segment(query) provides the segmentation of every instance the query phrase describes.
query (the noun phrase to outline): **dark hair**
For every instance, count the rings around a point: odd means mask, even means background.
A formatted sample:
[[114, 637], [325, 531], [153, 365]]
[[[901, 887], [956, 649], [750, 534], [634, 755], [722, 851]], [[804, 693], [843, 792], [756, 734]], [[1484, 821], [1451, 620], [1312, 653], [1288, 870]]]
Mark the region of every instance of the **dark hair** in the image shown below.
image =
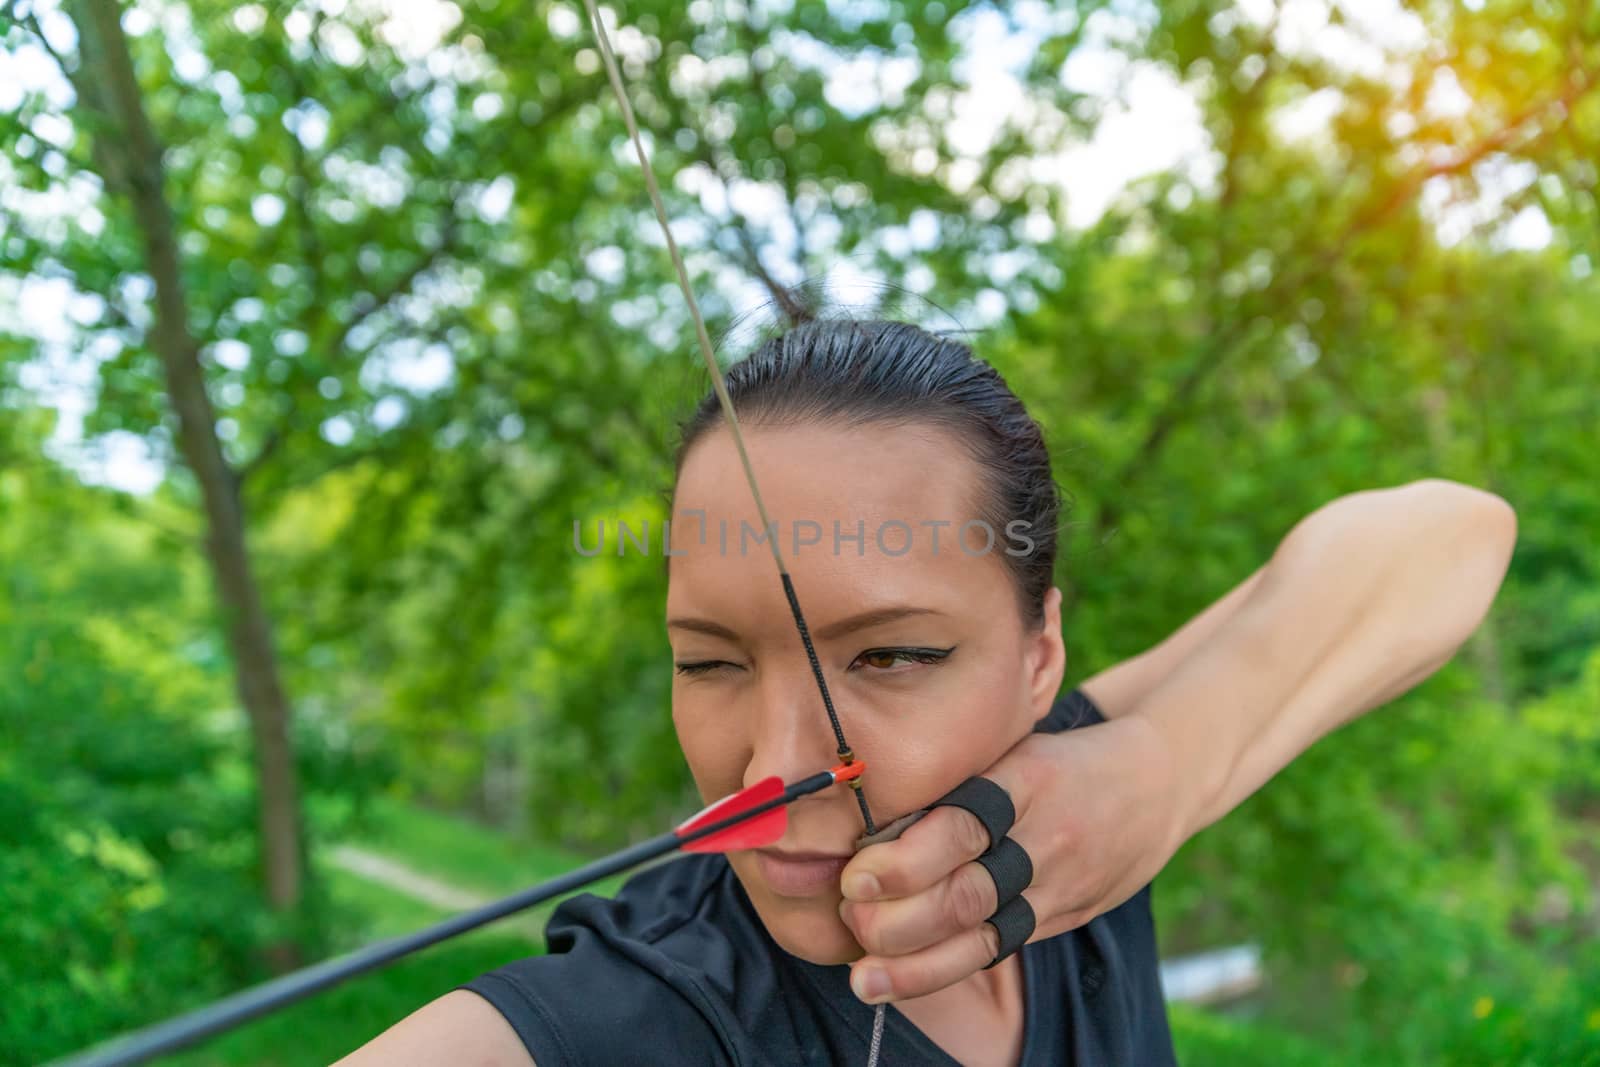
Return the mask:
[[[1015, 583], [1025, 620], [1034, 625], [1042, 621], [1043, 600], [1053, 583], [1060, 499], [1041, 429], [995, 369], [976, 357], [967, 345], [895, 321], [811, 320], [767, 340], [726, 372], [727, 387], [742, 425], [791, 424], [806, 422], [932, 424], [951, 431], [968, 447], [981, 473], [979, 515], [996, 531], [1019, 519], [1035, 546], [1027, 554], [999, 554]], [[688, 451], [723, 418], [715, 394], [706, 394], [683, 427], [675, 468], [680, 475]]]

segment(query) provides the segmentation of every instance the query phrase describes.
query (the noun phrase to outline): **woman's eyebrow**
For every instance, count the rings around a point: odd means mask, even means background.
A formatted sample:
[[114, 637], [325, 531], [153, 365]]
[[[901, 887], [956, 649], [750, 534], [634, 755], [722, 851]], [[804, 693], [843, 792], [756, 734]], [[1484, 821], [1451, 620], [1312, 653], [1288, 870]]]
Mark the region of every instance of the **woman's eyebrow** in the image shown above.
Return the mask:
[[669, 618], [666, 625], [668, 629], [676, 629], [705, 634], [736, 642], [740, 639], [733, 630], [711, 620], [696, 617]]
[[[910, 606], [892, 606], [867, 611], [832, 622], [815, 630], [815, 637], [820, 640], [829, 640], [875, 626], [909, 617], [945, 614], [934, 609]], [[691, 616], [668, 618], [667, 628], [705, 634], [735, 642], [740, 640], [739, 635], [730, 628], [708, 619]]]
[[945, 614], [930, 608], [907, 606], [892, 606], [868, 611], [844, 618], [818, 628], [815, 632], [818, 639], [829, 640], [878, 625], [910, 617]]

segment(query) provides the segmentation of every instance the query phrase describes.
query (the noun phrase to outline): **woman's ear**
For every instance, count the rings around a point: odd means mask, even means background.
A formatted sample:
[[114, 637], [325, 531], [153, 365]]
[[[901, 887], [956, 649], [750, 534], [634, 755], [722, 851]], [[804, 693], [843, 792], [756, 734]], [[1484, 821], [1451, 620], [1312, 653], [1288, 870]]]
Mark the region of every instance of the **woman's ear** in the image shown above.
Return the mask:
[[1037, 628], [1026, 634], [1025, 639], [1029, 646], [1026, 657], [1027, 683], [1035, 722], [1048, 713], [1059, 692], [1065, 674], [1065, 651], [1061, 628], [1061, 613], [1062, 595], [1059, 588], [1052, 587], [1045, 595], [1042, 606], [1042, 620]]

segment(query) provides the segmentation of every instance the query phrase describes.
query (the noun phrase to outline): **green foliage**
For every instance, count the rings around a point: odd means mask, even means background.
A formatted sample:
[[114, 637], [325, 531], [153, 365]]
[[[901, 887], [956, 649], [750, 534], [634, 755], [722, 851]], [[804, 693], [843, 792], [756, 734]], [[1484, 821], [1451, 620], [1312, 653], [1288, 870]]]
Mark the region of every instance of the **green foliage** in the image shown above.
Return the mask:
[[[0, 867], [7, 907], [0, 910], [0, 984], [12, 993], [0, 1009], [0, 1048], [20, 1062], [41, 1061], [190, 1007], [267, 976], [263, 947], [290, 940], [314, 955], [325, 945], [328, 904], [319, 891], [297, 921], [273, 921], [261, 905], [252, 775], [241, 725], [226, 705], [227, 682], [196, 635], [204, 626], [179, 595], [180, 568], [153, 528], [122, 516], [107, 497], [58, 474], [25, 480], [12, 471], [0, 474], [0, 696], [0, 821], [7, 829]], [[326, 816], [316, 820], [327, 831], [338, 826], [327, 790], [360, 791], [364, 779], [350, 772], [349, 747], [302, 729], [302, 772]], [[62, 544], [54, 525], [71, 517], [75, 533]]]
[[115, 596], [117, 585], [147, 584], [150, 574], [127, 564], [131, 552], [80, 556], [75, 572], [55, 569], [49, 555], [12, 554], [30, 524], [22, 520], [33, 500], [18, 493], [14, 478], [5, 493], [6, 553], [0, 553], [0, 581], [11, 595], [0, 607], [0, 821], [7, 829], [0, 867], [7, 907], [0, 909], [0, 983], [10, 992], [0, 1010], [0, 1048], [32, 1063], [225, 991], [261, 972], [255, 952], [271, 934], [258, 907], [250, 784], [239, 750], [175, 708], [162, 689], [195, 693], [208, 687], [179, 679], [191, 670], [166, 656], [167, 682], [161, 683], [157, 664], [130, 662], [124, 647], [139, 640], [121, 630], [109, 603], [90, 601], [62, 578], [106, 578], [95, 593]]
[[[542, 938], [527, 938], [528, 922], [509, 921], [464, 935], [337, 987], [310, 1000], [258, 1020], [169, 1060], [174, 1067], [320, 1067], [340, 1058], [408, 1014], [460, 984], [511, 961], [543, 950]], [[349, 951], [376, 939], [409, 933], [448, 916], [445, 912], [366, 879], [334, 868], [322, 871], [334, 920], [330, 951]], [[458, 821], [454, 825], [462, 836], [482, 842], [489, 836], [480, 828]], [[515, 876], [511, 868], [489, 867], [478, 875], [502, 881]], [[366, 848], [375, 842], [359, 834], [355, 839]], [[391, 807], [391, 815], [405, 817], [403, 809]]]
[[[1338, 743], [1317, 746], [1215, 829], [1192, 842], [1162, 877], [1162, 925], [1180, 928], [1194, 916], [1249, 916], [1248, 925], [1214, 932], [1261, 937], [1267, 951], [1272, 1015], [1360, 1054], [1426, 1064], [1445, 1047], [1456, 1050], [1456, 1062], [1499, 1063], [1507, 1049], [1519, 1049], [1538, 1062], [1568, 1062], [1555, 1052], [1600, 1035], [1584, 1035], [1591, 987], [1573, 979], [1586, 965], [1579, 956], [1593, 909], [1585, 871], [1572, 857], [1584, 831], [1564, 817], [1548, 789], [1529, 789], [1529, 782], [1547, 782], [1570, 752], [1542, 731], [1514, 728], [1502, 709], [1474, 701], [1450, 671], [1402, 706], [1341, 731]], [[1219, 876], [1228, 870], [1251, 872], [1248, 880]], [[1363, 1020], [1357, 1032], [1340, 1025], [1350, 1017]], [[1478, 1013], [1494, 1016], [1494, 1025], [1476, 1025]]]
[[[395, 860], [412, 869], [424, 871], [455, 886], [489, 895], [505, 895], [564, 873], [585, 862], [586, 856], [540, 844], [539, 840], [513, 836], [440, 812], [401, 803], [388, 797], [376, 796], [365, 806], [361, 815], [347, 824], [347, 831], [358, 839], [362, 848]], [[604, 894], [616, 890], [623, 878], [611, 878], [596, 884], [585, 891]]]
[[[1338, 494], [1431, 474], [1488, 487], [1518, 507], [1520, 544], [1494, 613], [1456, 663], [1420, 690], [1329, 738], [1176, 858], [1155, 895], [1172, 951], [1248, 936], [1267, 947], [1270, 1020], [1308, 1032], [1345, 1062], [1584, 1063], [1600, 1040], [1592, 897], [1600, 777], [1600, 462], [1593, 444], [1600, 384], [1600, 24], [1591, 4], [1402, 5], [1426, 44], [1392, 42], [1337, 7], [1308, 39], [1365, 39], [1372, 62], [1337, 62], [1244, 6], [1197, 0], [1149, 5], [709, 4], [640, 0], [621, 11], [623, 59], [696, 285], [718, 334], [736, 324], [763, 272], [790, 283], [846, 263], [914, 293], [895, 312], [949, 325], [919, 298], [948, 303], [1047, 426], [1072, 509], [1060, 562], [1074, 680], [1143, 650], [1263, 563], [1295, 520]], [[162, 141], [192, 321], [289, 683], [315, 826], [363, 825], [379, 847], [487, 889], [556, 860], [521, 841], [585, 848], [625, 840], [693, 804], [668, 715], [660, 556], [578, 556], [571, 524], [660, 521], [675, 422], [699, 394], [687, 323], [575, 3], [440, 5], [437, 39], [374, 4], [131, 6], [125, 18], [148, 111]], [[16, 828], [0, 858], [8, 908], [0, 917], [1, 1046], [56, 1051], [246, 981], [269, 929], [255, 900], [249, 765], [201, 555], [193, 479], [175, 463], [140, 236], [118, 191], [115, 143], [30, 90], [0, 110], [0, 681], [0, 825]], [[1188, 164], [1135, 181], [1093, 225], [1065, 225], [1082, 187], [1073, 148], [1108, 128], [1113, 101], [1061, 75], [1070, 61], [1177, 77], [1196, 101], [1205, 148]], [[135, 433], [168, 468], [161, 488], [144, 499], [84, 490], [63, 473], [44, 381], [66, 364], [93, 370], [86, 434]], [[224, 1055], [266, 1064], [286, 1034], [350, 1025], [308, 1058], [327, 1059], [449, 984], [419, 967], [335, 995], [338, 1010], [289, 1016]], [[1007, 29], [1025, 109], [983, 118], [993, 137], [948, 136], [974, 78], [962, 41]], [[1179, 1011], [1180, 1042], [1194, 1062], [1317, 1062], [1318, 1052], [1262, 1029]], [[78, 85], [71, 21], [19, 0], [0, 24], [0, 58], [44, 38]], [[69, 321], [33, 336], [13, 311], [26, 281], [72, 293]], [[513, 830], [511, 847], [369, 797], [383, 792]], [[310, 946], [364, 903], [315, 900], [296, 935]], [[889, 61], [904, 84], [841, 89], [824, 70]], [[1503, 224], [1530, 211], [1550, 226], [1541, 248], [1510, 242]], [[1330, 117], [1295, 137], [1282, 120], [1324, 107]]]
[[324, 1067], [445, 992], [479, 975], [531, 952], [529, 944], [514, 938], [468, 935], [401, 961], [388, 968], [336, 988], [316, 998], [267, 1017], [192, 1052], [170, 1058], [173, 1067]]
[[1288, 1032], [1267, 1025], [1238, 1020], [1182, 1004], [1169, 1006], [1169, 1019], [1178, 1060], [1185, 1067], [1335, 1067], [1348, 1061]]

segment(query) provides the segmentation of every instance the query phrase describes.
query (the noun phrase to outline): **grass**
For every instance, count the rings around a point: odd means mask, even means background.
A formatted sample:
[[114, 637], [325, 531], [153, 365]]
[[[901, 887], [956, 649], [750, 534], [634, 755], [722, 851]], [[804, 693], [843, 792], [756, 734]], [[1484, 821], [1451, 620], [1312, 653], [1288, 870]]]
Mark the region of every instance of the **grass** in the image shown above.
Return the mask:
[[395, 891], [355, 874], [330, 867], [321, 873], [333, 902], [340, 912], [361, 917], [360, 927], [336, 938], [339, 951], [347, 951], [372, 941], [414, 931], [448, 917], [448, 912]]
[[486, 932], [455, 939], [228, 1034], [197, 1051], [165, 1061], [175, 1067], [322, 1067], [350, 1052], [419, 1007], [484, 972], [531, 952], [527, 941]]
[[1341, 1067], [1347, 1062], [1304, 1038], [1259, 1022], [1238, 1020], [1187, 1004], [1169, 1004], [1169, 1018], [1178, 1061], [1184, 1067]]
[[[224, 1035], [191, 1052], [163, 1061], [175, 1067], [321, 1067], [342, 1056], [415, 1010], [473, 977], [544, 948], [540, 934], [551, 905], [461, 936]], [[467, 821], [385, 799], [374, 803], [360, 836], [348, 842], [460, 888], [491, 896], [504, 895], [582, 864], [585, 858], [557, 849], [520, 842]], [[452, 914], [325, 862], [319, 869], [337, 911], [360, 918], [359, 927], [336, 939], [341, 953], [379, 939], [420, 929]], [[607, 880], [589, 891], [611, 893], [622, 883], [620, 878]]]
[[[519, 927], [500, 924], [463, 935], [247, 1025], [196, 1050], [161, 1062], [179, 1067], [320, 1067], [336, 1060], [428, 1002], [484, 972], [543, 949], [542, 943]], [[341, 939], [341, 952], [381, 938], [409, 932], [446, 917], [448, 913], [349, 873], [331, 868], [323, 872], [333, 901], [341, 911], [362, 916], [362, 928]]]
[[[520, 840], [469, 821], [382, 797], [370, 804], [361, 835], [350, 843], [440, 881], [490, 897], [501, 897], [567, 872], [583, 864], [589, 858], [569, 851]], [[495, 929], [512, 929], [542, 945], [542, 929], [560, 898], [495, 924]], [[581, 891], [612, 896], [626, 879], [614, 875]], [[372, 936], [408, 931], [444, 917], [445, 913], [435, 911], [403, 928]], [[347, 883], [365, 881], [347, 873], [345, 892], [359, 894], [360, 889]]]
[[354, 844], [396, 860], [453, 885], [491, 895], [505, 895], [533, 883], [564, 873], [585, 861], [583, 857], [561, 849], [523, 841], [461, 819], [381, 797], [370, 805], [365, 821], [365, 831]]

